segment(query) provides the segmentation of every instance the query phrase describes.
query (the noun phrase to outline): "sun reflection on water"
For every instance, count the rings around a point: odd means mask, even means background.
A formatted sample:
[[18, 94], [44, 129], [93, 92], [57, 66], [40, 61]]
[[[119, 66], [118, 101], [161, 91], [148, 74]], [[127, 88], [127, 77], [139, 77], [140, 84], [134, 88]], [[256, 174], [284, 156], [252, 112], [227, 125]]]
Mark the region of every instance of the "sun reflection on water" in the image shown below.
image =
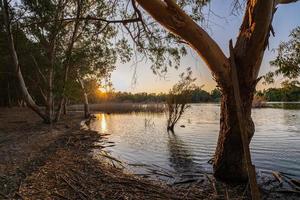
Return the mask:
[[106, 133], [107, 129], [107, 125], [106, 116], [103, 112], [101, 115], [101, 131], [102, 133]]

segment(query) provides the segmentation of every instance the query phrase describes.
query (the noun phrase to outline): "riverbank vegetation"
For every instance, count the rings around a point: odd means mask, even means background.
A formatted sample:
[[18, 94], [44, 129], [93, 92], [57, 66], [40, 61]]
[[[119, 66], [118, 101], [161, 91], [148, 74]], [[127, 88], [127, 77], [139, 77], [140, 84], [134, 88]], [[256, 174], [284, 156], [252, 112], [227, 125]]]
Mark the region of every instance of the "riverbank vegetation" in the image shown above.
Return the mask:
[[269, 88], [262, 91], [257, 91], [255, 95], [269, 102], [299, 102], [300, 100], [300, 83], [297, 81], [288, 82], [290, 81], [286, 81], [281, 84], [283, 86], [280, 88]]
[[281, 42], [279, 46], [276, 50], [277, 54], [276, 58], [270, 62], [274, 70], [269, 72], [264, 76], [265, 84], [269, 84], [274, 83], [277, 76], [281, 76], [285, 79], [281, 83], [281, 88], [270, 88], [263, 91], [259, 91], [256, 95], [263, 97], [268, 101], [300, 101], [300, 84], [299, 80], [300, 76], [300, 27], [297, 27], [291, 31], [288, 41]]

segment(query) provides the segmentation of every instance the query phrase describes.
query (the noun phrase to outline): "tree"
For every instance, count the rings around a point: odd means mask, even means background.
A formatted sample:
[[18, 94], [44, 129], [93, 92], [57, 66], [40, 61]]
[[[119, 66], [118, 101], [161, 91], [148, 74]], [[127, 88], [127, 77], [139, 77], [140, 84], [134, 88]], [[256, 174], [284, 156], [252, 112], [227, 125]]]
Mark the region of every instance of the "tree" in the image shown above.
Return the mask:
[[211, 91], [211, 95], [213, 99], [213, 100], [217, 102], [220, 101], [220, 100], [222, 96], [221, 92], [219, 88], [215, 88], [215, 89]]
[[[3, 15], [1, 14], [0, 17], [0, 58], [1, 56], [0, 63], [0, 106], [9, 107], [10, 107], [17, 104], [21, 98], [19, 94], [19, 89], [18, 84], [16, 84], [17, 81], [14, 68], [12, 68], [13, 65], [12, 60], [10, 56], [10, 50], [6, 47], [8, 47], [7, 34], [5, 30], [5, 27], [3, 19]], [[19, 41], [19, 37], [15, 37], [15, 40], [16, 38], [18, 44], [23, 44], [23, 41]], [[22, 66], [22, 71], [24, 71], [24, 69]], [[0, 14], [1, 12], [2, 14], [2, 10], [0, 10]]]
[[[84, 85], [74, 83], [74, 80], [82, 80], [91, 75], [98, 79], [108, 76], [115, 67], [118, 52], [124, 62], [128, 61], [130, 53], [128, 50], [126, 42], [122, 39], [109, 42], [117, 36], [117, 30], [110, 24], [136, 21], [136, 18], [125, 20], [111, 20], [105, 19], [111, 14], [112, 6], [109, 2], [103, 1], [61, 0], [57, 1], [34, 1], [24, 0], [9, 10], [14, 13], [14, 19], [8, 19], [18, 25], [31, 47], [26, 53], [26, 60], [32, 61], [33, 65], [29, 73], [30, 75], [34, 70], [38, 75], [35, 81], [40, 93], [38, 96], [42, 97], [42, 103], [45, 107], [45, 113], [39, 113], [47, 124], [59, 120], [63, 108], [67, 100], [69, 92], [73, 86], [83, 88]], [[99, 18], [92, 17], [98, 14]], [[57, 112], [53, 111], [57, 106]], [[38, 51], [38, 54], [33, 53]]]
[[[112, 48], [108, 48], [105, 43], [108, 38], [104, 36], [104, 40], [98, 40], [92, 44], [87, 45], [79, 43], [74, 53], [73, 59], [71, 64], [72, 68], [76, 69], [77, 71], [74, 78], [79, 83], [83, 97], [84, 110], [84, 114], [85, 118], [88, 118], [90, 114], [89, 107], [89, 102], [88, 98], [89, 94], [94, 91], [89, 91], [89, 89], [85, 86], [90, 82], [96, 81], [98, 88], [91, 88], [94, 90], [98, 90], [103, 80], [108, 80], [111, 75], [111, 72], [115, 69], [116, 57], [116, 53]], [[72, 88], [75, 85], [71, 85]]]
[[47, 120], [46, 116], [44, 115], [30, 94], [26, 86], [21, 70], [18, 56], [15, 47], [14, 38], [13, 38], [11, 22], [9, 6], [7, 0], [1, 0], [0, 4], [2, 4], [0, 6], [2, 10], [4, 22], [5, 23], [8, 40], [8, 44], [13, 63], [14, 70], [22, 93], [23, 98], [29, 107], [42, 118], [42, 119]]
[[[181, 39], [195, 50], [206, 63], [212, 73], [222, 92], [221, 108], [220, 131], [214, 161], [214, 175], [219, 178], [225, 181], [246, 181], [248, 178], [242, 140], [242, 134], [239, 126], [236, 122], [238, 121], [237, 104], [235, 100], [234, 89], [234, 84], [231, 73], [235, 65], [236, 66], [238, 87], [242, 104], [242, 116], [244, 119], [247, 132], [248, 144], [249, 144], [253, 135], [255, 130], [251, 115], [251, 107], [256, 85], [259, 80], [258, 75], [264, 52], [268, 44], [268, 38], [273, 31], [272, 24], [273, 17], [278, 5], [294, 2], [296, 0], [248, 0], [245, 9], [244, 17], [236, 43], [231, 52], [230, 58], [227, 58], [219, 46], [209, 35], [206, 31], [202, 28], [182, 9], [181, 4], [177, 4], [175, 0], [137, 0], [135, 1], [166, 29]], [[187, 12], [194, 9], [186, 9]], [[188, 1], [194, 3], [199, 1]]]
[[167, 129], [169, 131], [174, 132], [174, 127], [185, 111], [187, 109], [190, 107], [188, 104], [192, 99], [193, 90], [195, 90], [195, 86], [196, 87], [194, 83], [196, 79], [195, 79], [191, 77], [192, 73], [191, 68], [187, 68], [187, 73], [182, 73], [180, 76], [180, 81], [173, 86], [168, 95], [166, 100], [167, 112], [168, 112]]

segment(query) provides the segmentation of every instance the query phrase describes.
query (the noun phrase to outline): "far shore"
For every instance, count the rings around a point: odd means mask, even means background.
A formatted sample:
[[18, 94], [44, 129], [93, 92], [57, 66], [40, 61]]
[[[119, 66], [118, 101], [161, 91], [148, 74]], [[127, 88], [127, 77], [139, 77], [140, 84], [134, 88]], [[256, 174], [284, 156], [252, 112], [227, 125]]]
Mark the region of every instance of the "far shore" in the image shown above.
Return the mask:
[[[106, 102], [104, 103], [91, 104], [89, 105], [91, 113], [92, 112], [117, 113], [125, 113], [140, 112], [161, 113], [165, 112], [166, 110], [165, 104], [162, 102], [157, 103], [149, 102], [141, 103], [119, 102]], [[300, 102], [259, 102], [258, 104], [254, 105], [253, 104], [253, 108], [271, 108], [292, 109], [300, 109]], [[81, 111], [85, 110], [83, 104], [76, 104], [68, 106], [68, 110], [71, 111]], [[190, 103], [190, 105], [205, 104], [220, 104], [220, 102], [202, 102], [198, 103]]]

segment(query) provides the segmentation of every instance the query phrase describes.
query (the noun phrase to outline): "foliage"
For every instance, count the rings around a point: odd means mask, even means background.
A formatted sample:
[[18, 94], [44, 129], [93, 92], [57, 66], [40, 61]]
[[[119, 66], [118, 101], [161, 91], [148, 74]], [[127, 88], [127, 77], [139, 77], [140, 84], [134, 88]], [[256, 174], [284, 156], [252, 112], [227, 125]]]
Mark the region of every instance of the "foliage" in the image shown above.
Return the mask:
[[264, 77], [264, 84], [269, 84], [274, 83], [274, 80], [275, 76], [282, 75], [286, 78], [291, 79], [296, 79], [300, 77], [300, 27], [297, 27], [291, 31], [289, 41], [285, 42], [281, 42], [277, 50], [277, 56], [274, 60], [270, 61], [271, 66], [276, 67], [275, 71], [268, 72]]
[[[180, 38], [165, 30], [142, 9], [134, 1], [124, 0], [118, 0], [114, 3], [119, 5], [115, 7], [114, 12], [109, 17], [109, 19], [116, 19], [116, 16], [122, 19], [129, 19], [135, 16], [140, 20], [134, 23], [128, 23], [116, 26], [119, 30], [119, 37], [123, 37], [126, 32], [125, 39], [131, 38], [131, 49], [135, 50], [135, 62], [140, 62], [144, 60], [149, 60], [151, 64], [151, 68], [154, 74], [162, 76], [167, 72], [168, 68], [173, 67], [176, 69], [180, 66], [180, 59], [187, 54], [186, 46]], [[204, 22], [204, 16], [203, 9], [211, 0], [181, 0], [177, 2], [181, 8], [183, 8], [192, 18], [198, 22]]]
[[[61, 96], [65, 95], [74, 101], [80, 99], [80, 88], [76, 80], [81, 79], [86, 84], [96, 81], [98, 85], [102, 85], [103, 80], [109, 80], [111, 72], [115, 69], [117, 60], [122, 63], [130, 61], [133, 56], [133, 51], [139, 55], [136, 61], [146, 58], [151, 61], [153, 73], [162, 75], [167, 72], [168, 67], [179, 67], [181, 57], [187, 54], [184, 44], [176, 37], [163, 29], [141, 10], [137, 10], [134, 1], [120, 0], [114, 2], [102, 0], [98, 1], [79, 1], [71, 0], [49, 1], [41, 1], [21, 0], [10, 5], [11, 19], [14, 28], [13, 33], [14, 37], [21, 38], [16, 40], [17, 53], [20, 60], [22, 71], [30, 92], [39, 105], [45, 105], [49, 99], [49, 92], [53, 92], [53, 102], [57, 102]], [[190, 0], [188, 1], [178, 1], [179, 5], [184, 9], [196, 20], [200, 22], [204, 20], [202, 9], [210, 0], [198, 1]], [[196, 94], [203, 92], [200, 88], [193, 97], [193, 101], [209, 101], [208, 93]], [[3, 59], [9, 57], [9, 53], [5, 47], [3, 39], [0, 46]], [[67, 75], [67, 82], [64, 81], [64, 73], [67, 65], [70, 65]], [[0, 75], [3, 79], [1, 87], [6, 88], [7, 83], [4, 76]], [[74, 45], [71, 45], [72, 37], [75, 33]], [[78, 24], [77, 34], [74, 32], [76, 24]], [[9, 95], [5, 94], [5, 98]]]
[[290, 40], [286, 42], [282, 42], [279, 46], [277, 50], [278, 54], [275, 60], [271, 61], [271, 65], [276, 67], [277, 68], [275, 72], [276, 75], [281, 74], [285, 77], [292, 79], [298, 78], [300, 75], [300, 27], [298, 27], [293, 30], [292, 31], [290, 35]]
[[[86, 86], [89, 94], [90, 102], [92, 103], [115, 102], [124, 103], [128, 102], [129, 103], [165, 103], [167, 99], [168, 94], [162, 92], [158, 93], [153, 93], [141, 92], [137, 93], [125, 92], [119, 92], [111, 91], [103, 93], [99, 89], [100, 86], [96, 80], [86, 81]], [[195, 87], [191, 92], [191, 97], [188, 101], [188, 103], [216, 102], [219, 102], [221, 93], [218, 89], [215, 89], [210, 93], [204, 90], [199, 87]], [[69, 96], [73, 103], [77, 103], [81, 102], [81, 97], [77, 98], [81, 95], [74, 92]]]
[[263, 97], [266, 101], [300, 101], [300, 85], [298, 81], [284, 81], [281, 88], [270, 88], [263, 91], [259, 91], [256, 95]]
[[[128, 44], [124, 39], [115, 39], [118, 30], [103, 20], [89, 20], [92, 15], [98, 16], [104, 19], [111, 14], [111, 3], [106, 1], [78, 1], [72, 0], [50, 1], [35, 1], [23, 0], [10, 6], [13, 26], [13, 34], [15, 38], [16, 47], [21, 69], [30, 92], [37, 101], [39, 105], [47, 105], [47, 101], [50, 99], [49, 92], [53, 92], [54, 96], [52, 101], [57, 102], [63, 94], [72, 99], [79, 99], [81, 90], [77, 81], [79, 78], [87, 84], [91, 81], [95, 80], [98, 86], [102, 84], [103, 80], [109, 80], [110, 74], [115, 68], [118, 56], [122, 62], [128, 62], [132, 54]], [[2, 57], [0, 65], [0, 70], [6, 73], [6, 67], [10, 65], [10, 57], [6, 42], [6, 33], [2, 25], [1, 28], [0, 50]], [[8, 84], [3, 73], [0, 74], [1, 84], [0, 88], [6, 88]], [[76, 21], [79, 12], [79, 17], [86, 18]], [[71, 41], [74, 34], [74, 44], [71, 46]], [[73, 31], [78, 23], [77, 32]], [[10, 95], [4, 94], [5, 99]], [[63, 78], [67, 75], [68, 79]]]
[[274, 71], [268, 72], [264, 77], [264, 84], [270, 83], [268, 84], [274, 83], [275, 76], [281, 75], [288, 79], [281, 83], [282, 88], [270, 88], [259, 93], [268, 101], [300, 101], [300, 94], [299, 81], [297, 80], [300, 76], [300, 26], [291, 31], [290, 37], [289, 41], [285, 42], [281, 42], [277, 50], [277, 57], [269, 63], [277, 69]]
[[220, 101], [222, 94], [220, 89], [218, 88], [216, 88], [211, 91], [211, 95], [212, 99], [216, 102]]
[[[9, 106], [18, 105], [22, 97], [19, 90], [19, 86], [15, 75], [15, 71], [12, 67], [13, 65], [10, 53], [8, 47], [7, 34], [4, 28], [2, 19], [2, 15], [0, 15], [1, 26], [0, 27], [0, 82], [0, 96], [1, 106]], [[36, 57], [40, 57], [41, 53], [35, 49], [35, 43], [34, 43], [27, 39], [24, 32], [20, 29], [15, 26], [13, 28], [14, 34], [14, 38], [16, 45], [16, 49], [18, 53], [20, 64], [21, 70], [24, 75], [25, 82], [28, 84], [29, 91], [35, 94], [34, 96], [36, 100], [40, 103], [42, 102], [40, 94], [38, 85], [36, 84], [37, 80], [40, 80], [41, 78], [37, 73], [35, 69], [35, 65], [34, 61], [31, 56], [27, 56], [29, 51]]]

